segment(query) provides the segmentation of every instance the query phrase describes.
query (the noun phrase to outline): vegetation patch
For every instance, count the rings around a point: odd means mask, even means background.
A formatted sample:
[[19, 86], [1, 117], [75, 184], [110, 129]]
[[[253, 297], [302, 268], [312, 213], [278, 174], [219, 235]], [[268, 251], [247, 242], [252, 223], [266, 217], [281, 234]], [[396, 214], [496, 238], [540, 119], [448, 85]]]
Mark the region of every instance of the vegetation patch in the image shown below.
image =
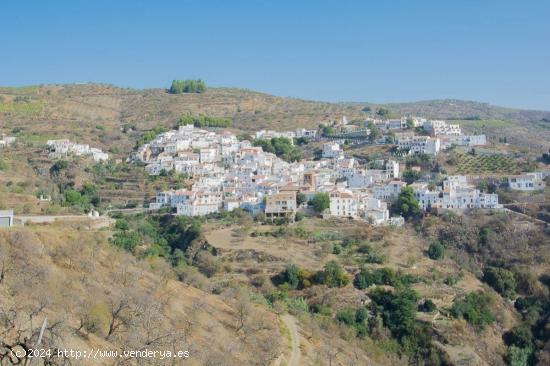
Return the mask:
[[262, 147], [263, 151], [276, 154], [275, 155], [288, 162], [292, 162], [300, 160], [302, 157], [302, 153], [300, 149], [295, 146], [291, 140], [285, 137], [277, 137], [267, 140], [263, 140], [257, 139], [253, 140], [253, 146], [257, 146]]
[[21, 116], [31, 116], [39, 114], [43, 110], [44, 106], [44, 102], [35, 101], [30, 102], [22, 102], [4, 103], [0, 103], [0, 113], [6, 113], [15, 114]]
[[205, 82], [200, 79], [195, 80], [191, 80], [174, 80], [173, 81], [169, 90], [170, 94], [193, 93], [204, 93], [206, 90], [206, 86]]
[[457, 172], [461, 174], [505, 174], [514, 173], [517, 169], [516, 163], [514, 161], [511, 157], [501, 154], [493, 154], [489, 155], [483, 154], [467, 154], [457, 153], [452, 160], [456, 162]]
[[231, 119], [227, 118], [221, 118], [205, 116], [197, 116], [185, 115], [180, 118], [177, 122], [176, 127], [188, 125], [193, 125], [196, 127], [212, 127], [225, 128], [230, 127], [232, 123]]

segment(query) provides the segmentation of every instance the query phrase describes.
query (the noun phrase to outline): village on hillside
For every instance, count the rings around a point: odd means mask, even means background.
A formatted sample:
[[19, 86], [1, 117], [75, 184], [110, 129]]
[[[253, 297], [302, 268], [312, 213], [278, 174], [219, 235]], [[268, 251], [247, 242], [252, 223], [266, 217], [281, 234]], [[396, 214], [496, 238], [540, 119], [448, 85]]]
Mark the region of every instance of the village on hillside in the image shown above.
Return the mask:
[[[484, 209], [502, 209], [497, 193], [483, 193], [469, 182], [466, 176], [447, 176], [440, 186], [431, 186], [427, 183], [415, 182], [409, 185], [401, 179], [402, 173], [399, 162], [393, 159], [377, 160], [369, 168], [351, 156], [346, 156], [342, 147], [345, 135], [358, 137], [356, 126], [348, 126], [345, 116], [338, 126], [341, 132], [338, 138], [321, 138], [317, 130], [300, 129], [282, 132], [261, 130], [255, 133], [256, 141], [284, 138], [291, 142], [296, 139], [323, 140], [321, 159], [288, 162], [246, 140], [240, 140], [229, 131], [217, 132], [197, 128], [190, 124], [158, 135], [150, 142], [139, 147], [130, 160], [143, 163], [148, 174], [157, 175], [172, 171], [194, 177], [191, 189], [158, 191], [155, 202], [149, 204], [150, 209], [170, 207], [176, 210], [177, 215], [198, 216], [240, 208], [255, 215], [263, 213], [267, 220], [294, 221], [298, 212], [305, 212], [317, 196], [328, 197], [327, 207], [320, 213], [325, 217], [337, 217], [363, 220], [376, 225], [403, 225], [404, 219], [400, 216], [390, 216], [388, 205], [396, 201], [405, 187], [409, 188], [423, 210], [444, 209], [459, 210], [475, 208]], [[372, 126], [382, 132], [373, 143], [385, 144], [389, 133], [394, 134], [398, 152], [405, 155], [414, 154], [434, 155], [453, 146], [481, 146], [486, 144], [486, 135], [463, 135], [459, 124], [449, 124], [444, 121], [405, 117], [395, 120], [367, 120], [359, 132], [368, 138]], [[543, 189], [547, 172], [510, 177], [510, 188], [520, 190]], [[425, 132], [421, 135], [410, 132], [412, 128]]]
[[[395, 119], [369, 117], [361, 123], [349, 123], [344, 116], [340, 121], [319, 125], [318, 129], [298, 129], [290, 131], [259, 130], [246, 140], [227, 130], [183, 124], [176, 129], [160, 133], [150, 141], [138, 147], [129, 158], [127, 162], [143, 164], [146, 174], [156, 176], [172, 173], [188, 177], [192, 183], [185, 188], [158, 191], [153, 202], [147, 206], [151, 211], [169, 207], [176, 215], [191, 216], [203, 216], [213, 213], [241, 209], [253, 215], [263, 215], [267, 221], [293, 222], [305, 214], [360, 220], [376, 225], [403, 225], [404, 218], [395, 205], [404, 189], [418, 202], [419, 208], [427, 212], [435, 210], [504, 209], [496, 192], [481, 190], [472, 176], [439, 174], [437, 181], [426, 181], [418, 176], [411, 180], [406, 175], [410, 172], [403, 162], [407, 157], [428, 156], [434, 158], [441, 152], [459, 147], [463, 149], [482, 149], [487, 143], [486, 136], [464, 134], [459, 124], [451, 124], [444, 121], [409, 116]], [[110, 155], [97, 148], [63, 139], [47, 140], [48, 159], [66, 159], [69, 155], [87, 157], [98, 163], [107, 162]], [[533, 171], [507, 177], [507, 187], [511, 190], [527, 192], [544, 190], [549, 171]], [[304, 159], [297, 157], [290, 159], [265, 150], [263, 142], [269, 144], [303, 145], [313, 143], [319, 146], [314, 158]], [[392, 156], [376, 157], [367, 162], [350, 155], [346, 147], [355, 145], [391, 146]], [[15, 143], [15, 138], [3, 134], [0, 147], [6, 148]], [[13, 214], [6, 211], [2, 215], [4, 224], [13, 223]]]

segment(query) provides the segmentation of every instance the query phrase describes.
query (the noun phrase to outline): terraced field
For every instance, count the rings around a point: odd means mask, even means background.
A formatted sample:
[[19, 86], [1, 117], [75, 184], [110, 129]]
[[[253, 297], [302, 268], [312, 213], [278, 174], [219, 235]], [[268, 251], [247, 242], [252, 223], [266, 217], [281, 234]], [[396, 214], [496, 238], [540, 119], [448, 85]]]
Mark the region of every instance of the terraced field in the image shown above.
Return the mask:
[[517, 170], [517, 166], [513, 158], [502, 154], [482, 155], [461, 154], [457, 154], [458, 161], [457, 166], [457, 172], [461, 174], [508, 174], [513, 173]]

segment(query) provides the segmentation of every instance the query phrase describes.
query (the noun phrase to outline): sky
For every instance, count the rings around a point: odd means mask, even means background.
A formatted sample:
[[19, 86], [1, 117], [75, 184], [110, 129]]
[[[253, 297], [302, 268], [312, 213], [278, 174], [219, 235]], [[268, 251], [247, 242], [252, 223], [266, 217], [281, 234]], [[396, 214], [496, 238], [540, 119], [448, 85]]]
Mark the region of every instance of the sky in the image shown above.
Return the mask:
[[310, 0], [236, 1], [90, 0], [3, 0], [0, 9], [0, 86], [84, 82], [99, 82], [134, 88], [168, 87], [172, 79], [202, 78], [210, 86], [247, 88], [276, 95], [335, 102], [350, 101], [378, 103], [450, 98], [481, 101], [504, 106], [533, 109], [550, 110], [550, 0], [509, 1], [505, 0], [422, 0], [336, 1]]

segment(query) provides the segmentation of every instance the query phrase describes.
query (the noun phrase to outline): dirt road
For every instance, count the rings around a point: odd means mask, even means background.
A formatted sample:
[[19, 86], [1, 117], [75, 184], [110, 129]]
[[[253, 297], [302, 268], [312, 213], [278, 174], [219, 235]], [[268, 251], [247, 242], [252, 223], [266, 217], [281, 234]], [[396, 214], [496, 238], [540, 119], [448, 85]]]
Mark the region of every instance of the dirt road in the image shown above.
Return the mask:
[[300, 338], [297, 327], [295, 318], [288, 314], [284, 314], [281, 318], [286, 326], [289, 330], [291, 339], [291, 352], [290, 357], [288, 362], [288, 366], [300, 366], [300, 358], [301, 354], [300, 347]]

